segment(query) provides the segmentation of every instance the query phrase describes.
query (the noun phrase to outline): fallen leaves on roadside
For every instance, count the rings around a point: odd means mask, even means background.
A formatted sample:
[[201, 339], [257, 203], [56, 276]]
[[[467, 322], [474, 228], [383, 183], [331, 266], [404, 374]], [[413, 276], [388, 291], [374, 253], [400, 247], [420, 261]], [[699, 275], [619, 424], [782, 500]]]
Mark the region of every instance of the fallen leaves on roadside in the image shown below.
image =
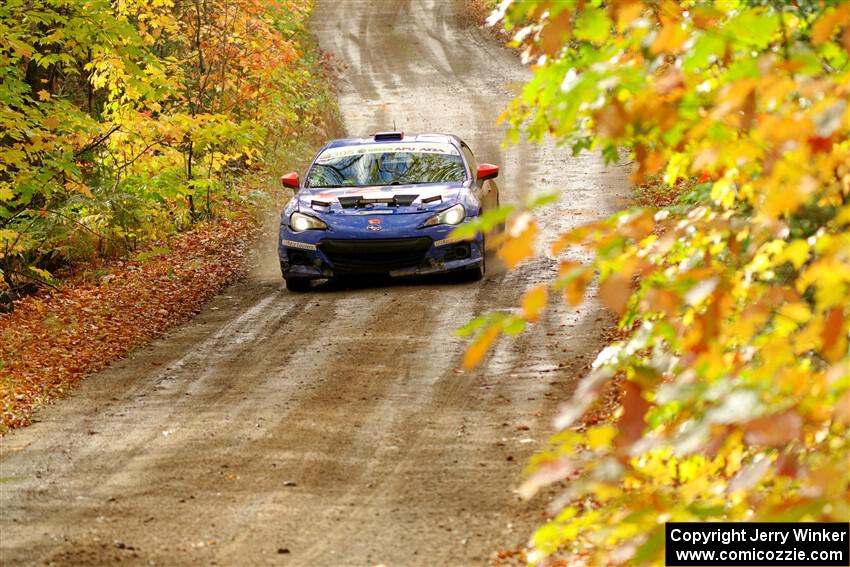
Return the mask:
[[173, 239], [168, 243], [169, 253], [164, 255], [139, 253], [129, 261], [113, 261], [86, 274], [72, 277], [55, 291], [28, 297], [16, 303], [14, 313], [0, 315], [0, 367], [3, 371], [0, 386], [0, 403], [2, 407], [0, 431], [30, 424], [34, 409], [64, 395], [83, 378], [127, 354], [130, 350], [159, 336], [172, 326], [191, 317], [204, 302], [241, 275], [244, 245], [255, 231], [255, 224], [247, 219], [219, 221], [202, 225]]

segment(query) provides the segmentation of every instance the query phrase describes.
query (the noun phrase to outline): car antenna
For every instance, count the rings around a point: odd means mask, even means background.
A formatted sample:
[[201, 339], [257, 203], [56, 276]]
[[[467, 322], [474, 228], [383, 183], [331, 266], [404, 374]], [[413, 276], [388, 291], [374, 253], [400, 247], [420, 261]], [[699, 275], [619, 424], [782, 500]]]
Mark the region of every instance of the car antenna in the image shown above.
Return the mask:
[[393, 120], [393, 131], [397, 131], [395, 120]]

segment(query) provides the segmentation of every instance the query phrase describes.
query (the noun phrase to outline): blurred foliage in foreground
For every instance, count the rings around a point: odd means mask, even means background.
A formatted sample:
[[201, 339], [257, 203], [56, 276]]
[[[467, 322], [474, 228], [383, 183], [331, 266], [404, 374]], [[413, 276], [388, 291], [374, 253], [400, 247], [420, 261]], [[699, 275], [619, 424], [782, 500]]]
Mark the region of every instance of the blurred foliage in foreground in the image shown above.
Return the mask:
[[[513, 334], [538, 317], [554, 290], [575, 307], [584, 300], [586, 285], [598, 277], [600, 301], [620, 315], [626, 338], [603, 349], [556, 421], [552, 449], [535, 456], [522, 491], [528, 498], [544, 485], [557, 485], [561, 494], [550, 504], [550, 520], [532, 537], [532, 563], [553, 555], [588, 554], [593, 563], [663, 563], [664, 521], [707, 520], [848, 520], [848, 285], [850, 281], [850, 113], [850, 3], [731, 1], [718, 2], [517, 0], [504, 2], [491, 18], [512, 32], [535, 74], [504, 115], [514, 141], [523, 132], [536, 141], [548, 134], [577, 151], [593, 148], [612, 161], [626, 147], [635, 163], [634, 181], [660, 174], [671, 187], [685, 178], [689, 189], [667, 208], [634, 208], [563, 234], [550, 251], [562, 261], [555, 281], [528, 290], [519, 315], [491, 313], [464, 329], [475, 336], [464, 363], [474, 367], [501, 333]], [[616, 375], [624, 377], [624, 401], [609, 423], [587, 427], [576, 423], [602, 386]], [[527, 211], [514, 220], [500, 254], [511, 267], [534, 254], [535, 220]], [[586, 265], [567, 258], [574, 246], [593, 251], [594, 260]]]
[[321, 64], [305, 30], [312, 0], [5, 0], [0, 3], [0, 279], [0, 293], [52, 279], [52, 273], [77, 261], [124, 254], [203, 219], [230, 214], [243, 203], [256, 204], [264, 199], [262, 192], [245, 190], [234, 181], [246, 172], [262, 170], [264, 163], [271, 163], [327, 126], [332, 95], [317, 71]]

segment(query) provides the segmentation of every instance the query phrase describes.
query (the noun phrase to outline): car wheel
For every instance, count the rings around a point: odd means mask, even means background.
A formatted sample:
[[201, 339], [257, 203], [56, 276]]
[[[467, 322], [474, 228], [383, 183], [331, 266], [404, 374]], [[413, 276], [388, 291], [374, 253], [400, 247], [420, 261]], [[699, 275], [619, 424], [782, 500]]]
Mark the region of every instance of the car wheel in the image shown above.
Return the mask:
[[479, 265], [480, 266], [467, 270], [465, 275], [467, 276], [468, 281], [479, 281], [483, 279], [484, 275], [484, 267], [483, 262]]
[[285, 279], [287, 289], [293, 292], [304, 292], [310, 288], [311, 280], [304, 278], [295, 278]]
[[476, 266], [467, 270], [465, 275], [467, 275], [470, 281], [480, 281], [485, 276], [486, 270], [486, 240], [482, 240], [481, 251], [481, 262]]
[[[503, 221], [497, 226], [494, 232], [496, 234], [503, 234], [505, 231], [505, 222]], [[500, 203], [498, 186], [495, 191], [495, 198], [496, 208], [500, 208]]]

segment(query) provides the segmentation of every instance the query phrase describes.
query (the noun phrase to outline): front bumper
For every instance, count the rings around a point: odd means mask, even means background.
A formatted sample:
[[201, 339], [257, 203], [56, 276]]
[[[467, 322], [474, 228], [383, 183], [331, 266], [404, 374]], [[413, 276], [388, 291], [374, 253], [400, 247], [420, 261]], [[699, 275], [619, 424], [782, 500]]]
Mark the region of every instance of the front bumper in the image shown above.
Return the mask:
[[455, 227], [443, 225], [430, 227], [381, 230], [373, 234], [365, 230], [342, 231], [338, 230], [319, 231], [313, 230], [295, 233], [285, 223], [281, 227], [278, 245], [281, 270], [285, 278], [321, 279], [358, 274], [387, 274], [393, 277], [402, 277], [441, 273], [469, 269], [479, 266], [483, 260], [483, 237], [479, 236], [472, 240], [460, 242], [449, 240], [448, 236]]

